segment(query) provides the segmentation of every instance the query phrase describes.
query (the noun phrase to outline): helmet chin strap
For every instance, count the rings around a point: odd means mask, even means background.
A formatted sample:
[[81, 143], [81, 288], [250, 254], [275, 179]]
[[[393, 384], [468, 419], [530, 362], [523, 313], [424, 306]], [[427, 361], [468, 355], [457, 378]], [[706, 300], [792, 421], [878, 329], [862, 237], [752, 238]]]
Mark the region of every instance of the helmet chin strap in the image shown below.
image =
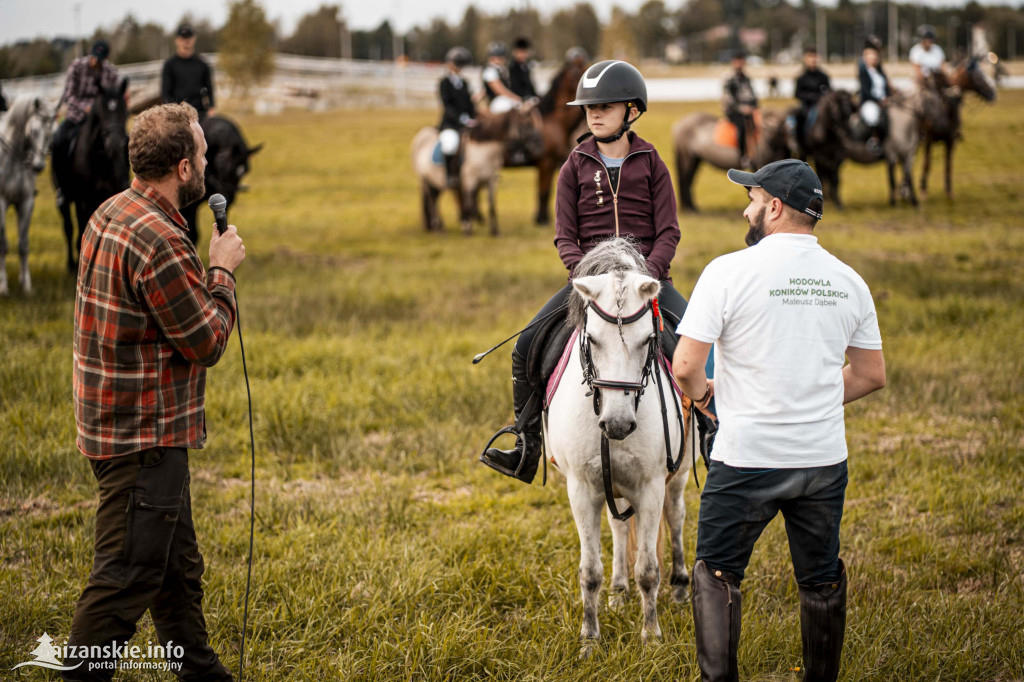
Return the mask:
[[[578, 138], [576, 143], [580, 143], [589, 137], [593, 136], [596, 142], [603, 143], [611, 143], [617, 141], [630, 130], [631, 122], [629, 117], [631, 109], [636, 106], [631, 103], [627, 106], [622, 125], [621, 125], [617, 133], [604, 137], [596, 137], [589, 131]], [[632, 120], [635, 121], [644, 113], [637, 108], [638, 113], [637, 117]]]

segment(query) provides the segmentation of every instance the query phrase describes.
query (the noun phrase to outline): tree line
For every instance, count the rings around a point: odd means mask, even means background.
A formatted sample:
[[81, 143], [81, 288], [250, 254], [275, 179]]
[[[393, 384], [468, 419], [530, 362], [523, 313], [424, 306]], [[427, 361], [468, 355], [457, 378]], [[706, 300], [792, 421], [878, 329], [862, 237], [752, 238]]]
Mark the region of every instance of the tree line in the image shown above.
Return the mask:
[[[639, 60], [654, 59], [683, 62], [709, 62], [723, 59], [728, 51], [740, 46], [766, 59], [797, 55], [804, 45], [826, 44], [829, 58], [851, 58], [858, 55], [866, 35], [896, 36], [898, 53], [904, 55], [916, 38], [913, 30], [926, 22], [936, 28], [939, 44], [948, 50], [966, 49], [973, 26], [984, 25], [991, 48], [1004, 57], [1015, 58], [1024, 48], [1024, 11], [1008, 6], [982, 5], [973, 0], [961, 7], [895, 3], [893, 12], [887, 0], [841, 0], [834, 6], [817, 5], [813, 0], [688, 0], [670, 5], [662, 0], [649, 0], [633, 13], [615, 7], [607, 21], [602, 21], [591, 4], [584, 2], [543, 14], [533, 6], [519, 7], [500, 13], [487, 13], [470, 4], [457, 24], [438, 18], [398, 36], [388, 20], [369, 30], [349, 28], [341, 4], [325, 4], [301, 17], [292, 32], [286, 36], [278, 23], [269, 22], [258, 0], [232, 0], [225, 25], [217, 27], [205, 19], [185, 14], [180, 21], [194, 27], [197, 52], [217, 52], [228, 59], [227, 70], [256, 70], [255, 79], [272, 68], [272, 52], [321, 57], [390, 61], [401, 56], [415, 61], [441, 61], [450, 47], [461, 44], [470, 50], [478, 64], [483, 61], [490, 41], [510, 42], [519, 35], [531, 38], [537, 59], [557, 62], [569, 47], [582, 46], [590, 55]], [[93, 40], [104, 39], [112, 45], [111, 61], [123, 64], [163, 59], [173, 54], [174, 27], [138, 22], [131, 13], [115, 26], [97, 29], [90, 37], [77, 40], [66, 38], [26, 40], [0, 48], [0, 79], [52, 73], [64, 70], [74, 57], [86, 53]], [[898, 23], [898, 30], [889, 32], [893, 13]]]

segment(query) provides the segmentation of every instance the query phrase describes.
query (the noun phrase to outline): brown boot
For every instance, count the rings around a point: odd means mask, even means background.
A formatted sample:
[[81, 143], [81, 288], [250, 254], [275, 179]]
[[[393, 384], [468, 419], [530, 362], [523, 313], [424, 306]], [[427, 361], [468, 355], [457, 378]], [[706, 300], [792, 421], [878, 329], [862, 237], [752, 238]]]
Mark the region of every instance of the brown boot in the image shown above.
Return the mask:
[[703, 560], [696, 562], [692, 574], [692, 602], [698, 663], [701, 670], [701, 679], [705, 682], [739, 682], [737, 657], [741, 628], [741, 598], [738, 581], [729, 573], [708, 568]]
[[798, 585], [801, 608], [800, 613], [804, 668], [803, 682], [834, 682], [838, 677], [842, 649], [844, 641], [846, 618], [847, 577], [844, 563], [839, 559], [840, 576], [837, 582], [810, 586]]

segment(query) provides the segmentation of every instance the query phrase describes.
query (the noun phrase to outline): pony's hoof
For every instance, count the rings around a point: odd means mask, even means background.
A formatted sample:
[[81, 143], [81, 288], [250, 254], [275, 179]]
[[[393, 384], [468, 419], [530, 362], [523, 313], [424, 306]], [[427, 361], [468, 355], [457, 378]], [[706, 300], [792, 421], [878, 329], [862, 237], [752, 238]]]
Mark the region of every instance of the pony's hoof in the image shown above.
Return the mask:
[[628, 588], [618, 588], [611, 591], [608, 598], [608, 602], [609, 608], [616, 610], [620, 609], [627, 605], [629, 600], [629, 592]]
[[660, 642], [662, 637], [662, 634], [659, 627], [658, 629], [650, 631], [646, 629], [642, 631], [641, 636], [643, 645], [647, 646], [656, 644]]
[[596, 648], [597, 641], [592, 639], [587, 639], [581, 644], [578, 656], [579, 661], [583, 661], [588, 660], [593, 654]]
[[684, 604], [690, 602], [690, 591], [687, 585], [678, 585], [671, 588], [671, 595], [672, 601], [677, 604]]

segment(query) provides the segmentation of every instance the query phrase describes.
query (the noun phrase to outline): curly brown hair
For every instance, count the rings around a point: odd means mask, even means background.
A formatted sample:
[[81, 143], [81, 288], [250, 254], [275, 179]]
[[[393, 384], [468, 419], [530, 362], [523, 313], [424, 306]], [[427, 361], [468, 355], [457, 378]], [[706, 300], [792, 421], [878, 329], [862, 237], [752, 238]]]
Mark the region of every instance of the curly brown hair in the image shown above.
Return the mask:
[[144, 180], [155, 180], [167, 177], [182, 159], [194, 160], [198, 147], [190, 124], [199, 120], [196, 110], [187, 103], [163, 105], [151, 108], [139, 114], [129, 136], [129, 161], [136, 176]]

